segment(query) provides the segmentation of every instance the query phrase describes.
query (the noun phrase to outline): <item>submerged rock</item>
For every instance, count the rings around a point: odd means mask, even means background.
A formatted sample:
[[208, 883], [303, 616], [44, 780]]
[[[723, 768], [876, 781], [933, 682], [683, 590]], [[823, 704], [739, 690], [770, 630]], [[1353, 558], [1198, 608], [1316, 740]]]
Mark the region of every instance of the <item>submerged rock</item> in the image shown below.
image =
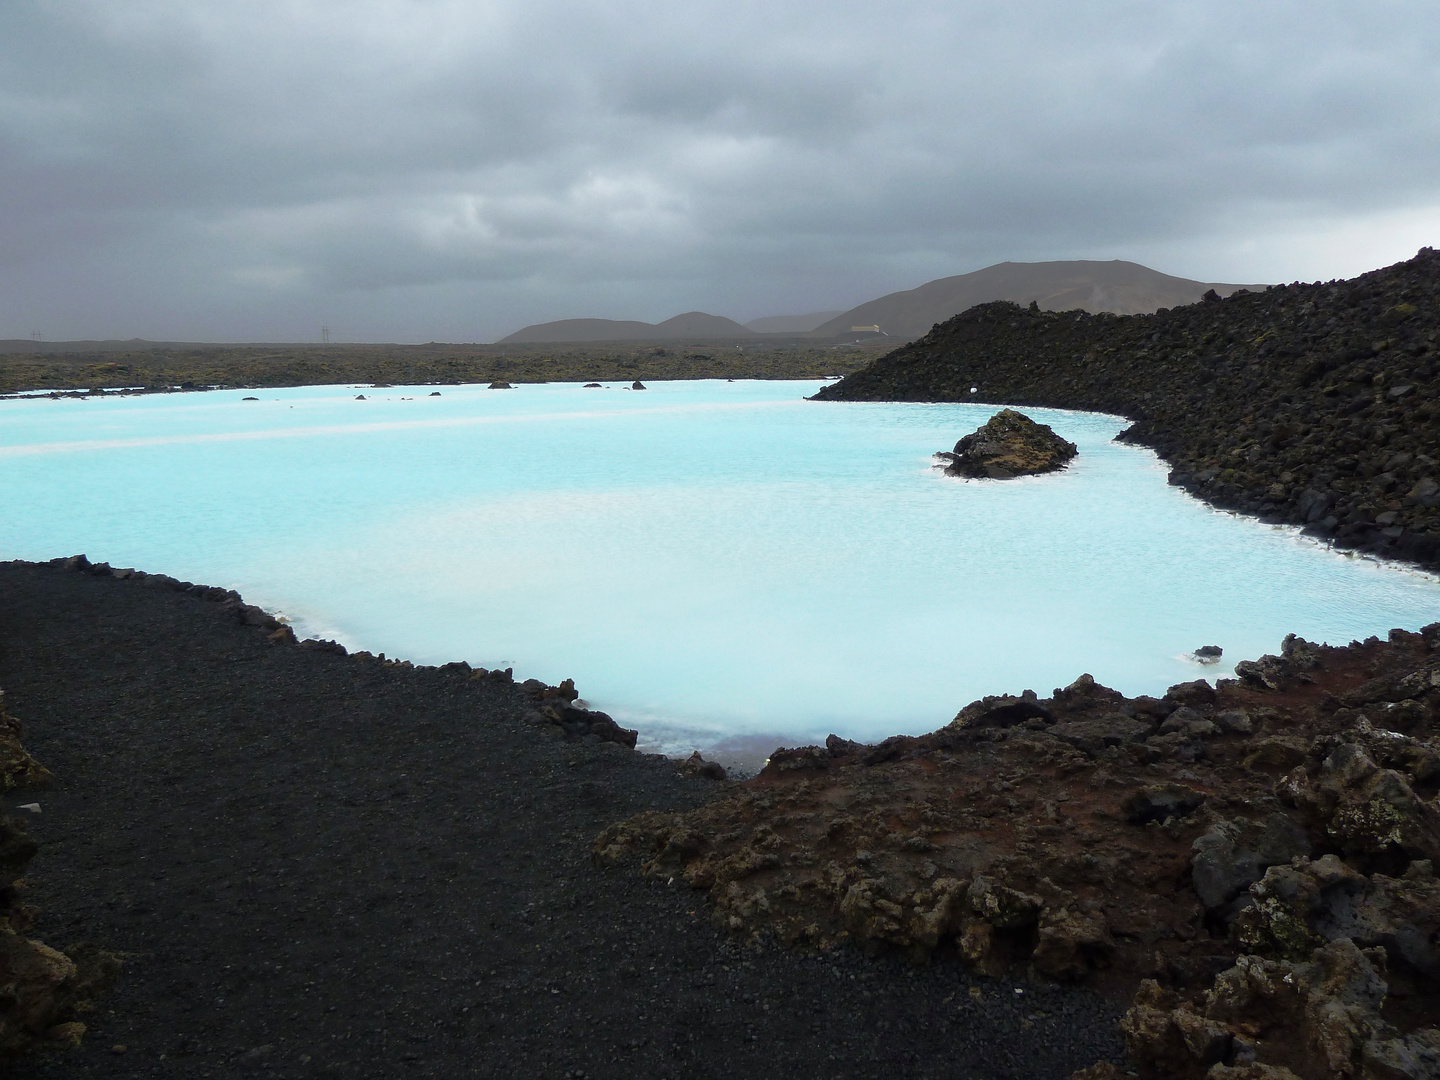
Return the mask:
[[965, 477], [1002, 479], [1048, 472], [1060, 469], [1077, 454], [1076, 446], [1060, 437], [1047, 425], [1039, 424], [1015, 410], [1004, 409], [993, 416], [986, 424], [957, 442], [953, 451], [935, 455], [944, 461], [946, 474]]

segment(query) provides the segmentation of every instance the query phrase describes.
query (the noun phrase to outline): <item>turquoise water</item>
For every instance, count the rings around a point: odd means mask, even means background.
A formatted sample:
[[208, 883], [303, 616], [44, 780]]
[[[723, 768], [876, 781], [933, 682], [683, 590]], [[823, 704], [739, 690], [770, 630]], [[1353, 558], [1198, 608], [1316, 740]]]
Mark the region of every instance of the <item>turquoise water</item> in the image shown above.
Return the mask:
[[[1101, 415], [1027, 409], [1081, 448], [1067, 472], [1006, 482], [944, 478], [930, 457], [985, 420], [993, 406], [805, 402], [820, 382], [654, 383], [645, 392], [557, 383], [498, 392], [479, 387], [369, 389], [346, 387], [0, 402], [0, 557], [42, 559], [70, 553], [228, 587], [292, 620], [298, 632], [425, 664], [459, 659], [553, 682], [573, 676], [586, 700], [643, 732], [644, 744], [675, 751], [756, 735], [773, 745], [837, 733], [861, 740], [934, 729], [978, 695], [1033, 688], [1044, 694], [1086, 672], [1133, 695], [1229, 670], [1234, 661], [1276, 649], [1287, 631], [1334, 643], [1440, 620], [1440, 585], [1431, 577], [1342, 556], [1284, 529], [1213, 511], [1165, 483], [1165, 468], [1151, 452], [1112, 443], [1124, 420]], [[1186, 655], [1200, 644], [1223, 645], [1227, 665], [1203, 669]]]

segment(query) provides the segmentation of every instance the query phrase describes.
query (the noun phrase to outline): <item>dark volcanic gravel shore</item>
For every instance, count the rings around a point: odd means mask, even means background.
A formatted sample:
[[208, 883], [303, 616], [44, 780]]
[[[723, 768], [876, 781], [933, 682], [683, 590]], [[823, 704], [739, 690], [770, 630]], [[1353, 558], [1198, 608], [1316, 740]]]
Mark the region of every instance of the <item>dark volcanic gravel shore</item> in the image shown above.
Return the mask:
[[673, 763], [611, 746], [546, 739], [520, 719], [531, 703], [516, 684], [459, 670], [414, 668], [275, 642], [214, 602], [134, 581], [14, 562], [0, 565], [0, 678], [10, 711], [26, 722], [26, 747], [57, 777], [52, 789], [6, 797], [6, 809], [38, 799], [42, 814], [25, 819], [41, 850], [30, 866], [25, 900], [43, 910], [32, 935], [60, 948], [85, 940], [126, 955], [120, 982], [91, 1015], [81, 1050], [19, 1062], [15, 1077], [322, 1076], [1060, 1078], [1101, 1058], [1121, 1058], [1116, 1006], [1086, 991], [974, 978], [949, 959], [921, 967], [844, 949], [816, 952], [748, 944], [711, 928], [709, 906], [691, 889], [593, 868], [590, 841], [607, 825], [641, 811], [692, 808], [720, 792], [712, 782], [678, 776]]

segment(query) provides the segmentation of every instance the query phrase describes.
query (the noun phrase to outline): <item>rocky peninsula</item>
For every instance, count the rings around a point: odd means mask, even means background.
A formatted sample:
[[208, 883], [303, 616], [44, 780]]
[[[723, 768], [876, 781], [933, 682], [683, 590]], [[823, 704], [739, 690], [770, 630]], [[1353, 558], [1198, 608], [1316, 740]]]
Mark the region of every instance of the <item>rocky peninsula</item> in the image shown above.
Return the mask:
[[1077, 446], [1060, 437], [1047, 425], [1039, 424], [1015, 410], [1003, 409], [978, 429], [958, 440], [952, 452], [941, 452], [936, 455], [948, 475], [970, 478], [1006, 479], [1049, 472], [1062, 468], [1077, 455]]
[[1440, 566], [1440, 308], [1440, 254], [1427, 247], [1410, 260], [1345, 281], [1277, 286], [1145, 315], [1126, 316], [1044, 311], [1003, 302], [980, 305], [934, 327], [926, 336], [819, 390], [816, 400], [956, 401], [1094, 410], [1127, 415], [1133, 422], [1121, 438], [1154, 448], [1171, 466], [1170, 480], [1219, 507], [1299, 525], [1339, 546], [1434, 567]]

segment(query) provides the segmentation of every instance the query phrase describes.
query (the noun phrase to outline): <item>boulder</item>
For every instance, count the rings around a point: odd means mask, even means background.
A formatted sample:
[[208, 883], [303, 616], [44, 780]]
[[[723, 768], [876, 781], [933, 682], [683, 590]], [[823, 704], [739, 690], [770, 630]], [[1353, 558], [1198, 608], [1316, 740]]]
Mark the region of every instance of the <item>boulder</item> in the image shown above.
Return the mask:
[[975, 478], [1003, 479], [1049, 472], [1062, 468], [1077, 455], [1077, 446], [1060, 437], [1047, 425], [1039, 424], [1015, 410], [1005, 409], [995, 414], [986, 424], [957, 442], [953, 451], [939, 454], [947, 475]]
[[1165, 698], [1178, 706], [1187, 706], [1197, 709], [1203, 709], [1213, 705], [1217, 698], [1217, 692], [1209, 682], [1203, 679], [1173, 685], [1166, 691]]
[[770, 776], [811, 769], [822, 770], [829, 769], [832, 764], [832, 756], [826, 748], [814, 746], [791, 748], [779, 747], [771, 753], [761, 771], [761, 776]]
[[51, 774], [26, 751], [21, 742], [22, 727], [20, 721], [5, 711], [4, 693], [0, 690], [0, 790], [43, 786], [52, 779]]
[[1402, 867], [1415, 858], [1440, 861], [1440, 809], [1418, 797], [1403, 772], [1379, 768], [1361, 741], [1338, 743], [1317, 768], [1296, 767], [1282, 780], [1276, 791], [1282, 799], [1306, 813], [1314, 825], [1338, 844], [1344, 856], [1367, 868]]
[[562, 729], [566, 739], [574, 740], [592, 737], [602, 742], [612, 742], [630, 749], [634, 748], [638, 739], [638, 732], [632, 729], [624, 729], [605, 713], [578, 707], [563, 697], [554, 697], [544, 702], [539, 709], [526, 716], [536, 716]]
[[1306, 830], [1284, 814], [1277, 812], [1269, 815], [1262, 823], [1241, 819], [1219, 822], [1192, 844], [1192, 883], [1207, 910], [1215, 911], [1228, 905], [1262, 877], [1268, 867], [1288, 863], [1296, 856], [1309, 855], [1313, 844]]
[[1200, 738], [1216, 734], [1219, 730], [1216, 724], [1197, 710], [1187, 706], [1181, 706], [1163, 721], [1159, 729], [1160, 734], [1178, 732], [1192, 738]]
[[1272, 865], [1249, 890], [1256, 903], [1238, 914], [1231, 934], [1247, 949], [1289, 959], [1304, 957], [1315, 945], [1349, 939], [1364, 947], [1383, 947], [1388, 955], [1429, 979], [1440, 979], [1440, 884], [1427, 861], [1414, 862], [1403, 877], [1393, 878], [1380, 874], [1362, 876], [1331, 853], [1314, 861], [1297, 857], [1292, 865]]
[[705, 761], [698, 751], [693, 751], [691, 757], [682, 762], [678, 771], [685, 776], [721, 781], [727, 779], [726, 769], [717, 762]]
[[1322, 662], [1320, 647], [1290, 633], [1283, 641], [1281, 655], [1265, 654], [1255, 661], [1244, 660], [1236, 664], [1235, 670], [1237, 677], [1250, 686], [1277, 691], [1287, 690], [1292, 681], [1307, 682], [1312, 681], [1307, 673], [1318, 669]]
[[1033, 955], [1033, 964], [1042, 975], [1061, 981], [1080, 981], [1094, 968], [1106, 966], [1115, 946], [1102, 915], [1066, 908], [1055, 910], [1046, 907], [1039, 920], [1037, 942]]
[[1054, 715], [1047, 709], [1040, 705], [1034, 693], [1017, 697], [1008, 695], [987, 696], [964, 707], [951, 723], [951, 727], [976, 729], [992, 727], [1008, 728], [1032, 719], [1038, 719], [1048, 724], [1054, 721]]
[[864, 754], [870, 749], [870, 745], [843, 738], [832, 733], [826, 736], [825, 747], [828, 754], [836, 758], [845, 758]]
[[1229, 733], [1250, 734], [1252, 730], [1252, 720], [1249, 712], [1244, 709], [1230, 709], [1217, 712], [1212, 719], [1215, 725], [1223, 732]]
[[1307, 745], [1302, 739], [1287, 735], [1278, 735], [1261, 739], [1254, 743], [1250, 753], [1243, 759], [1243, 765], [1247, 768], [1260, 771], [1272, 771], [1287, 772], [1303, 762], [1306, 756]]
[[1130, 824], [1143, 825], [1153, 821], [1161, 822], [1172, 817], [1185, 817], [1201, 806], [1207, 797], [1203, 793], [1179, 784], [1147, 785], [1124, 800], [1122, 808]]
[[1151, 726], [1144, 721], [1118, 712], [1095, 719], [1056, 724], [1049, 728], [1050, 734], [1091, 756], [1097, 756], [1107, 747], [1142, 741], [1151, 732]]
[[1435, 1077], [1440, 1054], [1440, 1033], [1431, 1028], [1401, 1034], [1380, 1015], [1387, 989], [1384, 950], [1362, 950], [1347, 939], [1315, 948], [1304, 961], [1274, 960], [1243, 954], [1233, 967], [1219, 975], [1201, 1003], [1184, 1001], [1147, 979], [1120, 1024], [1140, 1076], [1160, 1080], [1267, 1080], [1303, 1076], [1310, 1080], [1423, 1080]]
[[92, 998], [101, 993], [119, 972], [120, 962], [116, 956], [87, 946], [71, 947], [68, 954], [17, 932], [32, 922], [35, 912], [19, 904], [14, 884], [38, 849], [14, 819], [0, 813], [0, 1059], [32, 1047], [75, 1042], [85, 1029], [74, 1017], [93, 1008]]
[[1043, 898], [1007, 886], [981, 874], [976, 874], [966, 892], [966, 898], [972, 911], [995, 930], [1009, 930], [1025, 928], [1036, 924], [1044, 907]]

